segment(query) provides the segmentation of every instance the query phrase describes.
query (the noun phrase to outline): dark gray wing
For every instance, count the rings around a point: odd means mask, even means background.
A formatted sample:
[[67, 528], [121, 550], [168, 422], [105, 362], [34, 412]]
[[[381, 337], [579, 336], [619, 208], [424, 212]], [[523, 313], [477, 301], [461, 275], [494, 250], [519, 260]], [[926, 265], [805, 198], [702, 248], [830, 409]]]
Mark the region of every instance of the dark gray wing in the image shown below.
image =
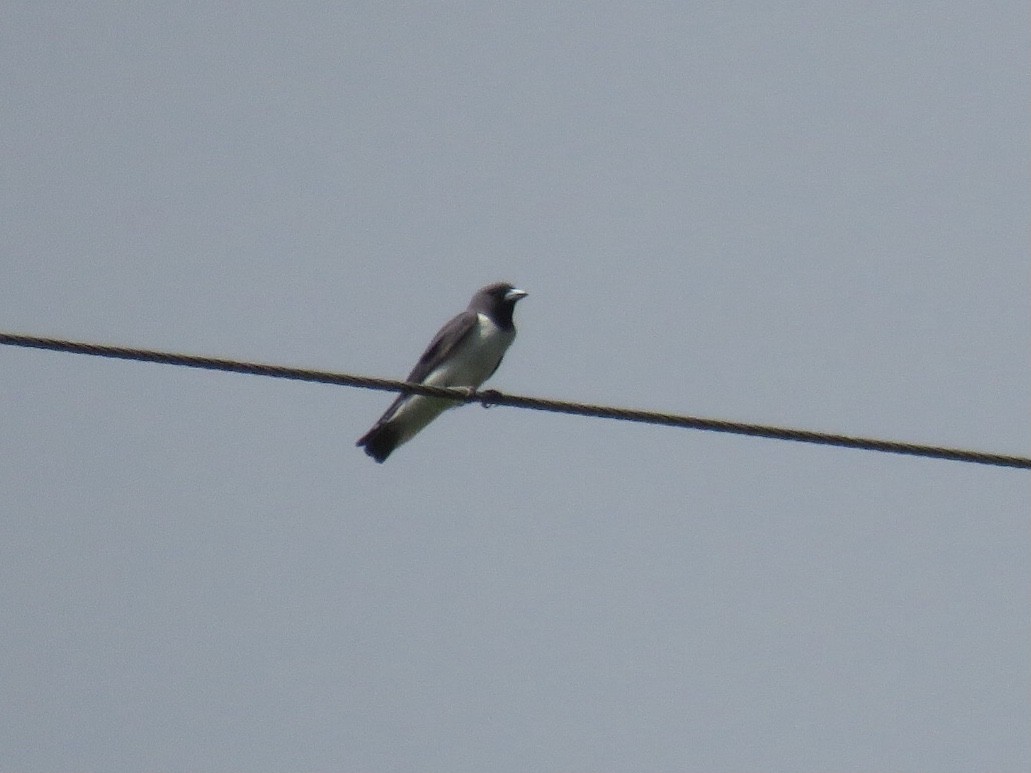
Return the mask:
[[479, 322], [477, 312], [466, 310], [455, 317], [443, 326], [428, 346], [409, 375], [406, 381], [420, 383], [435, 369], [452, 354], [455, 350], [470, 334]]
[[[466, 310], [452, 319], [441, 328], [432, 340], [405, 381], [416, 383], [420, 383], [464, 341], [476, 327], [479, 317], [475, 311]], [[380, 418], [370, 433], [390, 420], [398, 408], [410, 396], [401, 392]]]

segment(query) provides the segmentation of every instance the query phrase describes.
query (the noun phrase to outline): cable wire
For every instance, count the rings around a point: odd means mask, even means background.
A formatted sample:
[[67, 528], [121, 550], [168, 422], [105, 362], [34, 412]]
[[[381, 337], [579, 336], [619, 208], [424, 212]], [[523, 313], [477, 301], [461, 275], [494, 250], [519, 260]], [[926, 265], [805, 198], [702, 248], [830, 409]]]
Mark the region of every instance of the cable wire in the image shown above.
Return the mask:
[[477, 402], [486, 407], [498, 405], [567, 414], [711, 431], [759, 437], [1013, 468], [1031, 469], [1031, 458], [934, 446], [874, 439], [738, 422], [693, 417], [679, 414], [613, 407], [508, 394], [489, 389], [477, 391], [457, 388], [443, 388], [395, 380], [150, 350], [87, 343], [0, 332], [0, 344], [122, 359], [346, 386], [443, 398], [465, 403]]

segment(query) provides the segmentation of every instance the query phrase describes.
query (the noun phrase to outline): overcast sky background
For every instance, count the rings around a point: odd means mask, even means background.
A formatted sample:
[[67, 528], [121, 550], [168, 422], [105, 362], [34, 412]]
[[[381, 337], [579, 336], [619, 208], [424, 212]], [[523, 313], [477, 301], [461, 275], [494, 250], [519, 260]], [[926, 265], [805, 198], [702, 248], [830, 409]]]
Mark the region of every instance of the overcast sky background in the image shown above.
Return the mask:
[[[0, 169], [0, 330], [402, 378], [436, 330], [484, 283], [507, 278], [531, 293], [516, 309], [519, 336], [491, 385], [505, 391], [1025, 455], [1031, 451], [1031, 106], [1031, 7], [1021, 2], [361, 3], [57, 3], [38, 0], [0, 6]], [[383, 393], [0, 347], [0, 768], [11, 771], [1026, 771], [1031, 765], [1031, 486], [1026, 472], [498, 408], [453, 410], [379, 467], [353, 445], [391, 400]]]

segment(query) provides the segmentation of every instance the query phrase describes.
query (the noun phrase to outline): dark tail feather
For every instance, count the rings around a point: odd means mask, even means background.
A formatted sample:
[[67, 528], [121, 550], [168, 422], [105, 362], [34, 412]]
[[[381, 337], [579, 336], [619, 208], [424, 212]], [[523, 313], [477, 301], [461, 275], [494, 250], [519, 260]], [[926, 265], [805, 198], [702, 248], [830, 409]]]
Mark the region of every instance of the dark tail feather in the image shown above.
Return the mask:
[[364, 448], [365, 453], [379, 463], [383, 463], [397, 446], [398, 434], [387, 425], [378, 424], [357, 441], [356, 445]]

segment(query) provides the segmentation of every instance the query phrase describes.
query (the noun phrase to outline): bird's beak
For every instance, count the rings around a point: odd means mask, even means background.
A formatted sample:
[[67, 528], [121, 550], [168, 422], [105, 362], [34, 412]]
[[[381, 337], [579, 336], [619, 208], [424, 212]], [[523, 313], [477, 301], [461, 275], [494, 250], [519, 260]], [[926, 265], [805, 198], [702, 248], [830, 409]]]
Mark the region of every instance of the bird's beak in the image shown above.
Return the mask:
[[527, 292], [517, 288], [512, 288], [505, 293], [504, 300], [513, 302], [527, 296]]

